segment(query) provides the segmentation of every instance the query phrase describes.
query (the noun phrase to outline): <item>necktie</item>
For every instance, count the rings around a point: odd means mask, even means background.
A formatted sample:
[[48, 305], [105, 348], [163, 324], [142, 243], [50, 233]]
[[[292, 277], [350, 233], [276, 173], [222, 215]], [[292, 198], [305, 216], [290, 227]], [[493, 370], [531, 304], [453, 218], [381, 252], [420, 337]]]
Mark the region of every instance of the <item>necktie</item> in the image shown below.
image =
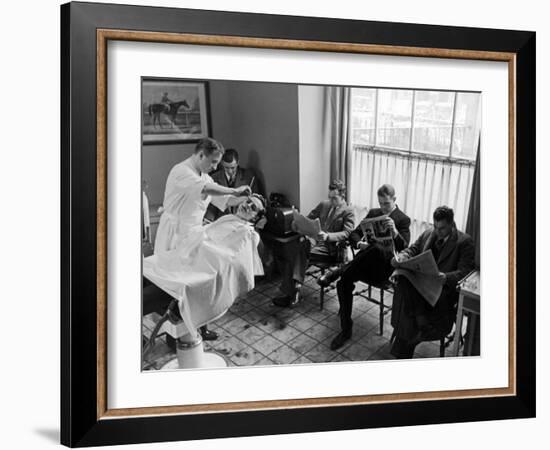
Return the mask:
[[442, 237], [435, 242], [434, 247], [432, 250], [432, 252], [434, 255], [434, 257], [436, 260], [437, 261], [440, 255], [441, 250], [444, 244], [444, 240]]
[[327, 217], [326, 226], [328, 227], [331, 223], [334, 215], [335, 209], [335, 207], [332, 207], [329, 212]]

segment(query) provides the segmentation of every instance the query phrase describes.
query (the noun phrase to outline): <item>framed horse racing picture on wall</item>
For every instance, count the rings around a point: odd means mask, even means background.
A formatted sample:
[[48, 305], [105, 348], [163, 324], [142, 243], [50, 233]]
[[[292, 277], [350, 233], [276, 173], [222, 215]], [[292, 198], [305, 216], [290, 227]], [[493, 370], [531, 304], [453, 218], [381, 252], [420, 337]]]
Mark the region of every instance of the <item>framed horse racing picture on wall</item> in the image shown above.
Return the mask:
[[206, 137], [210, 134], [210, 124], [208, 86], [208, 82], [189, 80], [158, 78], [144, 78], [142, 80], [142, 126], [143, 144], [168, 144], [186, 142], [196, 142], [200, 139]]

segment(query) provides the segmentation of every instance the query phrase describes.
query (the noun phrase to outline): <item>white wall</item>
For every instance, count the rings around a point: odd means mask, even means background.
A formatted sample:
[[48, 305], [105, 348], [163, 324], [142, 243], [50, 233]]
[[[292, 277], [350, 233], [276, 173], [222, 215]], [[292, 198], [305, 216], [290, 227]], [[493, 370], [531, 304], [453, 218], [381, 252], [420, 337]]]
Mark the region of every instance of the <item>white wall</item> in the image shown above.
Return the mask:
[[318, 204], [320, 200], [326, 198], [330, 181], [330, 147], [323, 138], [323, 87], [317, 86], [298, 86], [299, 112], [299, 144], [300, 150], [299, 154], [300, 168], [300, 203], [302, 211], [309, 212]]
[[[2, 9], [3, 25], [0, 29], [4, 64], [0, 73], [3, 89], [0, 115], [3, 131], [0, 189], [4, 197], [4, 215], [0, 225], [4, 262], [2, 301], [11, 307], [5, 309], [2, 332], [5, 337], [0, 388], [2, 428], [0, 447], [12, 449], [58, 448], [59, 398], [59, 105], [59, 0], [31, 0], [24, 2], [7, 2]], [[540, 207], [536, 210], [539, 235], [537, 254], [537, 272], [539, 281], [550, 269], [547, 256], [550, 252], [549, 240], [542, 237], [550, 218], [545, 195], [550, 191], [550, 177], [544, 175], [550, 166], [548, 125], [550, 34], [545, 3], [536, 0], [489, 2], [465, 0], [453, 5], [451, 14], [448, 2], [432, 0], [377, 2], [359, 2], [352, 0], [305, 2], [282, 0], [261, 2], [240, 0], [229, 2], [222, 0], [133, 0], [126, 3], [302, 15], [313, 15], [356, 19], [537, 30], [538, 150], [537, 178]], [[198, 449], [227, 450], [299, 448], [338, 449], [347, 446], [354, 448], [389, 448], [462, 450], [469, 445], [494, 449], [544, 448], [550, 425], [549, 351], [550, 328], [543, 323], [550, 315], [549, 295], [539, 282], [537, 291], [538, 415], [537, 419], [309, 434], [132, 446], [124, 449]], [[39, 85], [40, 105], [47, 113], [38, 120], [6, 106], [20, 104], [28, 96], [29, 88]], [[21, 317], [8, 316], [8, 311], [13, 314], [23, 312]]]

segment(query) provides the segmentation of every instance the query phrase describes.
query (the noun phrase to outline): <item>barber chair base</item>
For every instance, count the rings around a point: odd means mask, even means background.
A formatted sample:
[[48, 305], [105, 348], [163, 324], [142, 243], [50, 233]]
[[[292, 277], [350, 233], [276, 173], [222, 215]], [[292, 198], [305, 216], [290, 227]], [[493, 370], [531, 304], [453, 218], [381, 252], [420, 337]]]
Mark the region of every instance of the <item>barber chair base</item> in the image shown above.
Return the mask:
[[200, 344], [192, 348], [181, 349], [178, 345], [177, 356], [164, 365], [161, 370], [172, 370], [196, 368], [220, 368], [227, 367], [227, 362], [224, 357], [213, 352], [205, 352], [203, 346], [202, 341]]
[[[173, 370], [195, 368], [221, 368], [229, 366], [227, 360], [222, 356], [212, 351], [205, 352], [202, 338], [199, 334], [196, 338], [190, 335], [183, 321], [174, 322], [168, 321], [161, 326], [161, 332], [165, 332], [167, 335], [176, 340], [176, 352], [177, 356], [164, 365], [161, 370]], [[217, 317], [221, 317], [222, 313]]]

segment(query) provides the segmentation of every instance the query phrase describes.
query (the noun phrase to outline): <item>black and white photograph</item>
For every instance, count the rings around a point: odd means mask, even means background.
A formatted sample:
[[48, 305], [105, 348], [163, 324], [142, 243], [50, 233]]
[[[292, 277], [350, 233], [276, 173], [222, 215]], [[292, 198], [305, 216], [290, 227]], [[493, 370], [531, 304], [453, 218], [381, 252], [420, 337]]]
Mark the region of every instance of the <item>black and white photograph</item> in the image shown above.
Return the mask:
[[[141, 157], [142, 207], [142, 372], [215, 367], [334, 364], [386, 360], [480, 356], [480, 166], [483, 156], [481, 112], [482, 92], [407, 87], [347, 86], [220, 80], [155, 79], [142, 77], [143, 120]], [[205, 111], [201, 86], [209, 86], [208, 115]], [[189, 143], [180, 135], [198, 137]]]
[[451, 6], [436, 0], [377, 2], [210, 0], [34, 0], [5, 3], [2, 26], [4, 147], [1, 183], [4, 196], [3, 245], [4, 363], [2, 369], [3, 426], [0, 447], [10, 450], [118, 447], [130, 450], [329, 450], [355, 448], [464, 450], [466, 445], [497, 450], [515, 450], [549, 441], [550, 415], [549, 303], [545, 280], [550, 269], [549, 208], [550, 133], [546, 133], [550, 94], [550, 37], [545, 2], [484, 2], [465, 0]]

